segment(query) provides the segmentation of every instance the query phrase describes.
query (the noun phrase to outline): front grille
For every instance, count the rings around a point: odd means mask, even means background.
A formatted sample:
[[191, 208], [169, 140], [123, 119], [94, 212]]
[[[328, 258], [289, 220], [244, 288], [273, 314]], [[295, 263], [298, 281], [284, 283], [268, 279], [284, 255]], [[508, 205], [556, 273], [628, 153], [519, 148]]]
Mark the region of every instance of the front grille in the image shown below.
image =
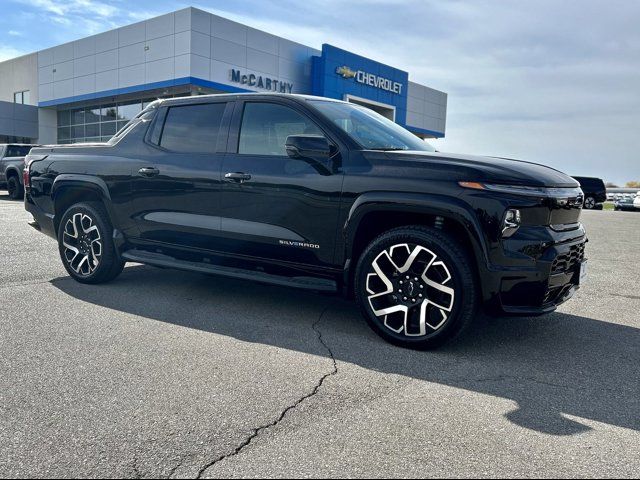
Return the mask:
[[569, 251], [558, 255], [552, 264], [552, 274], [566, 272], [573, 270], [584, 258], [585, 247], [585, 243], [581, 243], [570, 247]]

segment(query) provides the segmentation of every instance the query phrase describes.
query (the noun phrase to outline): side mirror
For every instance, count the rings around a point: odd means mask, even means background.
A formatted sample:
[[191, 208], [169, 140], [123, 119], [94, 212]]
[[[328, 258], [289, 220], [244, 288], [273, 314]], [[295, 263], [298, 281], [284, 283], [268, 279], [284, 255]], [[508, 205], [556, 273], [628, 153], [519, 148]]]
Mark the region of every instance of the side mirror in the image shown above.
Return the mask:
[[318, 135], [303, 135], [291, 135], [287, 137], [285, 144], [286, 151], [289, 157], [296, 159], [311, 159], [323, 162], [331, 156], [331, 146], [326, 137]]

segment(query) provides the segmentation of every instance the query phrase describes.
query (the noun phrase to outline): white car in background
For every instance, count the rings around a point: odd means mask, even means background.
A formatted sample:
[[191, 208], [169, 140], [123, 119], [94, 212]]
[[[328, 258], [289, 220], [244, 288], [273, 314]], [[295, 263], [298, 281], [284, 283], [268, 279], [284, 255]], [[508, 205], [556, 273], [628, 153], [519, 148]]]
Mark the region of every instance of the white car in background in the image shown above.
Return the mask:
[[636, 209], [640, 209], [640, 192], [639, 190], [636, 194], [633, 204]]

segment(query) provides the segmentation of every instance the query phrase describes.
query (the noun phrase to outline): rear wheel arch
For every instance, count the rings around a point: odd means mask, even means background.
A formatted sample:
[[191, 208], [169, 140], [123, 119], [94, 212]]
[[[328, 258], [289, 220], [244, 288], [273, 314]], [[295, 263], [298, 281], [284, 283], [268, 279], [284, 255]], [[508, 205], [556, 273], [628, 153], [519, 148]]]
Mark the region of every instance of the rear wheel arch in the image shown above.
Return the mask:
[[13, 167], [9, 167], [5, 172], [5, 176], [6, 180], [13, 176], [17, 178], [20, 183], [21, 177], [21, 173], [18, 169]]
[[54, 225], [56, 233], [59, 228], [61, 219], [67, 210], [76, 204], [80, 203], [93, 202], [101, 204], [105, 209], [114, 228], [110, 199], [99, 186], [94, 183], [78, 181], [64, 181], [60, 182], [55, 182], [52, 191], [52, 196], [54, 208]]

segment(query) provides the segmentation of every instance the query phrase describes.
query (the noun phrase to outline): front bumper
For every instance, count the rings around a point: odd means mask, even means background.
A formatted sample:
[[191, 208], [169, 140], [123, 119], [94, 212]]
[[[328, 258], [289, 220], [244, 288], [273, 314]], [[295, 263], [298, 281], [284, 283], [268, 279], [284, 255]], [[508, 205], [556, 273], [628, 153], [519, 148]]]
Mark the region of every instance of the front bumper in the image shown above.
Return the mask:
[[552, 312], [560, 305], [570, 299], [580, 287], [582, 263], [586, 262], [585, 248], [588, 241], [581, 225], [579, 230], [570, 239], [565, 235], [554, 236], [554, 241], [539, 242], [522, 247], [521, 241], [519, 251], [526, 251], [532, 255], [529, 265], [521, 267], [497, 267], [494, 272], [494, 280], [498, 291], [487, 305], [489, 313], [512, 315], [540, 315]]

